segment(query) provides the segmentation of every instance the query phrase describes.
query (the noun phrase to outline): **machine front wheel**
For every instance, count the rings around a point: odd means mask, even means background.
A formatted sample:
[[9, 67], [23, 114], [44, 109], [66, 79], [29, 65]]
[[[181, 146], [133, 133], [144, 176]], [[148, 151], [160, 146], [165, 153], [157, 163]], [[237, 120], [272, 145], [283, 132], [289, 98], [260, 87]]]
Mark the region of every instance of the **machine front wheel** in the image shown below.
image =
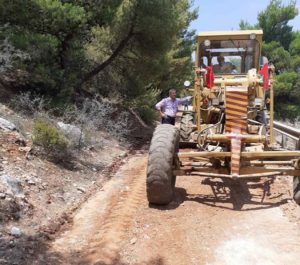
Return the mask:
[[176, 154], [177, 156], [179, 141], [179, 132], [175, 127], [171, 125], [164, 124], [158, 126], [155, 131], [151, 141], [149, 153], [147, 172], [147, 178], [146, 182], [148, 202], [154, 204], [158, 204], [162, 205], [167, 204], [172, 200], [173, 196], [176, 177], [173, 173], [173, 170], [175, 166]]

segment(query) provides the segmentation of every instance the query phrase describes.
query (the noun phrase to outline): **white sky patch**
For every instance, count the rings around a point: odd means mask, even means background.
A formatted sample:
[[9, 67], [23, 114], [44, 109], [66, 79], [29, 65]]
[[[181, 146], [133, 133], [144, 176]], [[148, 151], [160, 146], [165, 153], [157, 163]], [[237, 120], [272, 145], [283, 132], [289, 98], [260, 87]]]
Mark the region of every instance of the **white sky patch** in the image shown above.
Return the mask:
[[[199, 8], [199, 18], [192, 22], [190, 26], [190, 30], [194, 29], [198, 32], [201, 31], [224, 30], [232, 30], [239, 29], [239, 24], [242, 19], [248, 22], [252, 25], [257, 23], [257, 17], [258, 13], [266, 9], [270, 1], [271, 0], [254, 0], [250, 1], [230, 0], [225, 1], [213, 0], [194, 0], [193, 8]], [[300, 30], [300, 14], [295, 18], [288, 23], [293, 26], [293, 30]], [[283, 0], [282, 3], [286, 5], [291, 1], [289, 0]], [[296, 5], [300, 11], [300, 0], [298, 0]]]

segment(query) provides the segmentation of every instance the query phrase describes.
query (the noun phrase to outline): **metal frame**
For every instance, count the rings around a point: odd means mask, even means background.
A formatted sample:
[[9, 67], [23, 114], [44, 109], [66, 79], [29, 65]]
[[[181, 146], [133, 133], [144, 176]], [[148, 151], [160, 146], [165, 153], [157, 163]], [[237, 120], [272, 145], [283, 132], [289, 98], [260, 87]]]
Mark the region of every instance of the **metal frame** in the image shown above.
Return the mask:
[[[248, 134], [243, 131], [228, 131], [224, 134], [208, 134], [206, 140], [229, 144], [232, 150], [219, 152], [213, 151], [179, 152], [177, 159], [181, 162], [180, 166], [173, 170], [174, 175], [196, 175], [202, 177], [234, 179], [246, 179], [266, 177], [274, 177], [279, 175], [300, 176], [300, 151], [292, 151], [280, 150], [275, 142], [274, 132], [279, 133], [284, 137], [288, 137], [296, 141], [296, 150], [300, 150], [300, 131], [273, 121], [274, 111], [274, 104], [273, 77], [275, 70], [273, 66], [269, 66], [270, 80], [270, 86], [269, 135], [254, 134]], [[261, 50], [263, 30], [249, 30], [247, 31], [209, 32], [203, 32], [198, 35], [195, 65], [196, 66], [194, 88], [189, 90], [193, 92], [193, 111], [196, 116], [196, 127], [198, 132], [200, 132], [201, 124], [201, 108], [203, 107], [202, 94], [205, 88], [205, 70], [200, 66], [199, 45], [207, 38], [210, 40], [228, 40], [231, 36], [234, 40], [247, 38], [252, 33], [256, 33], [256, 39], [260, 44], [259, 56]], [[237, 74], [234, 78], [229, 75], [218, 76], [214, 81], [215, 86], [209, 90], [212, 93], [217, 90], [226, 93], [225, 89], [236, 87], [254, 87], [263, 91], [258, 93], [264, 94], [263, 88], [263, 80], [257, 76], [256, 71], [259, 71], [259, 61], [256, 57], [255, 62], [256, 70], [250, 70], [247, 75], [243, 74]], [[258, 143], [266, 147], [261, 151], [254, 151], [248, 152], [240, 150], [247, 143]], [[231, 166], [230, 173], [227, 161], [225, 160], [231, 157], [231, 161], [237, 157], [238, 161], [237, 166]], [[197, 166], [196, 161], [205, 161], [206, 165]], [[271, 157], [275, 160], [280, 158], [280, 161], [270, 161]], [[233, 170], [232, 167], [239, 167], [239, 170]], [[186, 163], [190, 163], [190, 167], [186, 167]], [[184, 160], [193, 160], [193, 162], [189, 161]], [[237, 145], [237, 148], [232, 147]]]

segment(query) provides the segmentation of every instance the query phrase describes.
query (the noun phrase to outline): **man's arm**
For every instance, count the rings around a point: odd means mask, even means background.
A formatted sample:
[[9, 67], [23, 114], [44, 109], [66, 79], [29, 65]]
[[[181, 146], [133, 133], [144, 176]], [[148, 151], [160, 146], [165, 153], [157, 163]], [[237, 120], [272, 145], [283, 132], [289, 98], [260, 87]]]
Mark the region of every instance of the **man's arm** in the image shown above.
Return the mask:
[[192, 96], [187, 96], [187, 97], [176, 99], [178, 100], [178, 104], [183, 105], [181, 104], [186, 104], [187, 103], [191, 100]]
[[165, 117], [165, 112], [164, 114], [163, 109], [165, 106], [165, 99], [163, 99], [155, 105], [155, 108], [159, 111], [160, 115], [162, 118]]

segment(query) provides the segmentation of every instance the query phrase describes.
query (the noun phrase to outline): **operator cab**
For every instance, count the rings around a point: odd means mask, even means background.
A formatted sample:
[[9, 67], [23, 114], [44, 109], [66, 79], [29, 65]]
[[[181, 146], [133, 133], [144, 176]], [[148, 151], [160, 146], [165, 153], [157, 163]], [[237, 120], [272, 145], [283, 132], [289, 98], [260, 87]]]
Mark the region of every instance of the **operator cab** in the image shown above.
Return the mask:
[[261, 42], [262, 30], [255, 30], [253, 31], [232, 31], [216, 33], [208, 32], [203, 32], [198, 35], [198, 50], [197, 67], [205, 68], [208, 66], [212, 66], [215, 75], [246, 75], [249, 70], [255, 68], [259, 71], [259, 59], [261, 51]]

